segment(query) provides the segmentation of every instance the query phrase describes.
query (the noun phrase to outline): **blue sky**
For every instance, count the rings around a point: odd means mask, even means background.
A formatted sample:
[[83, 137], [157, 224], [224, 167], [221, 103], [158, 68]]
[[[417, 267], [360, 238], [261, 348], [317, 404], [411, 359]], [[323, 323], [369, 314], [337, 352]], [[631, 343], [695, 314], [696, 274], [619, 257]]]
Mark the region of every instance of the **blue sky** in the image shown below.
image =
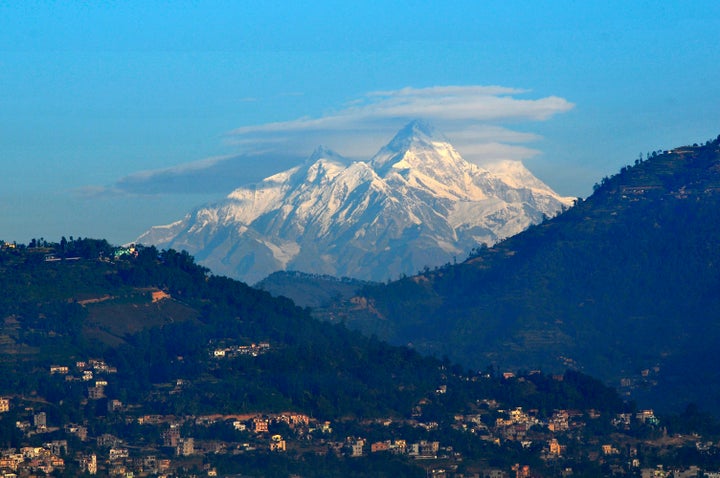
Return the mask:
[[116, 244], [131, 241], [151, 226], [175, 221], [196, 205], [222, 198], [234, 187], [292, 166], [322, 143], [351, 158], [368, 158], [406, 122], [416, 117], [432, 121], [467, 159], [480, 163], [501, 158], [521, 159], [534, 173], [563, 195], [588, 196], [593, 184], [648, 151], [713, 139], [720, 131], [720, 3], [716, 1], [384, 2], [154, 2], [24, 2], [0, 1], [0, 239], [25, 243], [35, 236], [57, 241], [61, 236], [104, 237]]

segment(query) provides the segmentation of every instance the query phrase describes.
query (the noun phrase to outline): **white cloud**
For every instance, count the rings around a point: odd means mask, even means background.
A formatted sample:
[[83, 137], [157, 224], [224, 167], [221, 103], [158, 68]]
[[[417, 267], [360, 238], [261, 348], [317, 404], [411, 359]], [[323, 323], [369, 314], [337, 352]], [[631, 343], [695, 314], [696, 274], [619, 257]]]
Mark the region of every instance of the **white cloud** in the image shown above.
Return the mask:
[[482, 163], [508, 159], [513, 160], [524, 160], [540, 154], [539, 150], [522, 146], [508, 144], [496, 142], [490, 142], [486, 143], [481, 143], [467, 144], [456, 147], [461, 150], [464, 157], [470, 157], [477, 158], [476, 162]]
[[347, 110], [349, 114], [356, 113], [365, 114], [370, 117], [421, 117], [431, 120], [499, 121], [511, 119], [532, 120], [543, 120], [555, 114], [572, 108], [572, 104], [561, 98], [551, 96], [535, 100], [521, 100], [512, 96], [527, 92], [517, 89], [494, 86], [448, 86], [419, 89], [409, 88], [395, 91], [373, 92], [366, 96], [370, 103], [362, 107], [357, 111]]
[[[499, 86], [438, 86], [426, 88], [405, 88], [398, 90], [370, 92], [363, 97], [350, 102], [344, 108], [317, 118], [305, 117], [287, 121], [245, 126], [228, 133], [230, 143], [243, 148], [264, 150], [271, 146], [298, 150], [302, 148], [308, 151], [321, 142], [351, 157], [366, 157], [371, 155], [408, 121], [420, 118], [435, 124], [468, 159], [477, 162], [499, 158], [490, 156], [501, 149], [490, 145], [501, 143], [523, 143], [541, 139], [535, 134], [511, 130], [499, 125], [507, 123], [516, 124], [543, 121], [574, 108], [573, 104], [563, 98], [552, 96], [533, 99], [518, 98], [529, 91]], [[538, 153], [532, 148], [508, 147], [503, 150], [511, 153], [508, 157], [523, 159]]]
[[110, 186], [104, 187], [89, 186], [76, 190], [77, 195], [90, 198], [101, 196], [136, 195], [141, 196], [171, 194], [217, 194], [223, 196], [240, 186], [248, 183], [257, 182], [272, 174], [299, 164], [306, 156], [269, 152], [262, 152], [242, 155], [208, 158], [168, 168], [140, 171], [121, 178]]
[[293, 166], [307, 157], [320, 143], [349, 158], [368, 159], [408, 122], [415, 119], [423, 119], [430, 122], [449, 139], [467, 160], [480, 164], [501, 159], [528, 159], [538, 154], [539, 150], [523, 145], [541, 140], [538, 134], [511, 129], [508, 125], [530, 125], [571, 109], [575, 106], [565, 99], [557, 97], [526, 98], [530, 91], [500, 86], [441, 86], [370, 92], [362, 97], [349, 102], [342, 108], [319, 117], [304, 117], [292, 120], [239, 127], [227, 134], [227, 142], [239, 152], [234, 156], [205, 159], [171, 168], [139, 172], [122, 178], [103, 191], [130, 194], [226, 192]]

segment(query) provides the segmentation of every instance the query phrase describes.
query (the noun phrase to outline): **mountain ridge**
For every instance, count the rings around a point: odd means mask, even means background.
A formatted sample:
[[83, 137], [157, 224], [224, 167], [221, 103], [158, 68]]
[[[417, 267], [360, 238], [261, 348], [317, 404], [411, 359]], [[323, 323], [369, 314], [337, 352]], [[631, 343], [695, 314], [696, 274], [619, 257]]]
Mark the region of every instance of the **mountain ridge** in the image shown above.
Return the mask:
[[560, 197], [520, 165], [515, 165], [506, 183], [502, 177], [468, 162], [428, 124], [418, 121], [409, 124], [370, 160], [351, 162], [326, 148], [319, 147], [303, 164], [269, 177], [260, 183], [235, 189], [222, 202], [201, 207], [171, 225], [154, 227], [138, 238], [139, 243], [187, 250], [215, 272], [253, 283], [278, 270], [292, 269], [312, 273], [354, 277], [364, 280], [385, 280], [446, 262], [482, 243], [492, 244], [570, 205], [572, 199]]

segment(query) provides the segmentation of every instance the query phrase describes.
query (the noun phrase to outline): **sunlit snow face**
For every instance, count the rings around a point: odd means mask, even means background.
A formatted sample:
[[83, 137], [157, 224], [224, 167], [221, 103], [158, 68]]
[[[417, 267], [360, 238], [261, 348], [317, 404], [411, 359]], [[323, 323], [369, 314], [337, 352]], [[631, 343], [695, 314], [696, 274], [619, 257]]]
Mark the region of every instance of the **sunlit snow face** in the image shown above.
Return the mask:
[[412, 274], [428, 265], [438, 265], [483, 243], [489, 244], [520, 231], [543, 217], [553, 215], [570, 200], [558, 196], [533, 176], [520, 164], [504, 162], [498, 165], [497, 173], [470, 164], [441, 136], [411, 123], [373, 157], [363, 161], [347, 162], [331, 151], [322, 150], [297, 167], [272, 176], [257, 184], [236, 189], [223, 202], [199, 209], [179, 226], [152, 229], [145, 238], [162, 237], [170, 247], [176, 242], [203, 259], [203, 264], [218, 273], [237, 277], [248, 282], [258, 281], [276, 270], [296, 269], [308, 272], [375, 280], [383, 280], [399, 274]]

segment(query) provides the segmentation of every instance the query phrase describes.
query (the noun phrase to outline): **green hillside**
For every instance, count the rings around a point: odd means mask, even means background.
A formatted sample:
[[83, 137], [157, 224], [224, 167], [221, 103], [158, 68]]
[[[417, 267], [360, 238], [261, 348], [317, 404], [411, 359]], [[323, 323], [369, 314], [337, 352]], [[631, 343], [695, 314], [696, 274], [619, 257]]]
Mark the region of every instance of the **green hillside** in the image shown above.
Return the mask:
[[[83, 244], [93, 246], [81, 256], [58, 253], [58, 244], [31, 248], [5, 246], [0, 256], [0, 284], [5, 292], [0, 300], [0, 388], [29, 394], [39, 386], [34, 377], [41, 377], [51, 364], [75, 362], [89, 356], [103, 359], [119, 368], [117, 392], [123, 396], [148, 393], [155, 384], [185, 380], [204, 383], [190, 396], [179, 396], [175, 403], [156, 404], [178, 410], [193, 406], [195, 412], [267, 410], [292, 407], [329, 417], [347, 414], [367, 416], [400, 412], [437, 384], [438, 374], [417, 373], [417, 369], [434, 369], [432, 362], [410, 351], [394, 348], [337, 327], [317, 322], [287, 299], [278, 299], [233, 280], [210, 275], [187, 254], [144, 247], [117, 259], [112, 258], [114, 249], [103, 241], [83, 240], [72, 242], [73, 248]], [[256, 358], [248, 369], [220, 367], [210, 353], [219, 346], [247, 346], [260, 343], [270, 343], [270, 352]], [[153, 302], [152, 292], [164, 291], [169, 297]]]
[[[293, 409], [328, 418], [347, 417], [404, 416], [420, 399], [432, 393], [447, 377], [448, 363], [422, 356], [410, 349], [392, 346], [336, 325], [319, 322], [287, 299], [277, 298], [232, 279], [211, 275], [186, 253], [138, 246], [129, 251], [113, 247], [104, 241], [81, 239], [70, 243], [76, 250], [61, 253], [58, 243], [33, 247], [4, 245], [0, 254], [0, 281], [5, 292], [0, 300], [0, 389], [31, 396], [47, 378], [50, 367], [95, 358], [118, 369], [110, 391], [118, 396], [142, 398], [144, 406], [165, 412], [202, 413], [267, 411]], [[173, 385], [180, 381], [193, 382], [192, 393], [179, 394], [174, 400], [154, 404], [152, 391], [159, 385]], [[219, 360], [216, 350], [227, 351], [228, 360]]]

